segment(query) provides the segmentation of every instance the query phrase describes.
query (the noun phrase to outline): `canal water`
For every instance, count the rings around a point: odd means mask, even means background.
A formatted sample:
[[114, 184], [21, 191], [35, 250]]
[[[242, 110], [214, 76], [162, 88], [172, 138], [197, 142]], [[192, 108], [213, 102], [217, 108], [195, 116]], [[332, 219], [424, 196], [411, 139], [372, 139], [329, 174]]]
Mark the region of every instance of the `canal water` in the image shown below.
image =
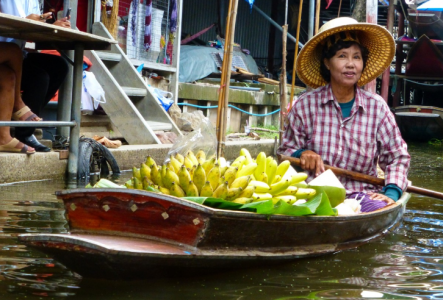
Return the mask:
[[[391, 234], [355, 249], [316, 258], [302, 259], [280, 265], [232, 271], [221, 273], [214, 269], [214, 274], [181, 278], [158, 278], [136, 281], [99, 280], [82, 278], [48, 256], [18, 243], [17, 235], [23, 233], [60, 233], [67, 232], [62, 204], [54, 195], [54, 191], [65, 188], [63, 181], [39, 181], [0, 186], [0, 299], [104, 299], [108, 300], [127, 299], [273, 299], [277, 300], [300, 299], [443, 299], [443, 201], [417, 195], [411, 196], [402, 224]], [[443, 192], [443, 148], [424, 144], [409, 144], [412, 160], [409, 179], [417, 186]]]

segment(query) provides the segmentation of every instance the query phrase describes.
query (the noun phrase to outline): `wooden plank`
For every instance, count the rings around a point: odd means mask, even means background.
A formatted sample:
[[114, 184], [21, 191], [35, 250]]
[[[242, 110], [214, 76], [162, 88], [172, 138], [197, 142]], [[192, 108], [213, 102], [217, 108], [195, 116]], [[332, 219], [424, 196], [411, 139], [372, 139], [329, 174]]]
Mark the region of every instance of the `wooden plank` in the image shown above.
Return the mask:
[[100, 58], [101, 59], [105, 61], [113, 61], [117, 62], [121, 61], [122, 57], [122, 55], [117, 53], [106, 52], [102, 51], [96, 51], [97, 54]]

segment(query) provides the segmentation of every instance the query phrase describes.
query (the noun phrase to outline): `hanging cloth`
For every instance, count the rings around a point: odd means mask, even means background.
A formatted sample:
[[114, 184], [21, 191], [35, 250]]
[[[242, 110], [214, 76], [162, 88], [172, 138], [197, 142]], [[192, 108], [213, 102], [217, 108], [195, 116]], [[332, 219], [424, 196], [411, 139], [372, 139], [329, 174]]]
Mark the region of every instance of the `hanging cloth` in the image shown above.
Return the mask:
[[131, 13], [131, 23], [129, 27], [129, 30], [132, 37], [132, 44], [135, 48], [136, 47], [137, 35], [137, 16], [139, 0], [135, 0], [132, 2]]
[[145, 20], [145, 26], [144, 43], [144, 47], [147, 52], [150, 48], [152, 41], [152, 0], [146, 0]]
[[172, 33], [176, 32], [177, 22], [177, 0], [172, 0], [171, 3], [170, 21], [169, 26], [171, 34]]

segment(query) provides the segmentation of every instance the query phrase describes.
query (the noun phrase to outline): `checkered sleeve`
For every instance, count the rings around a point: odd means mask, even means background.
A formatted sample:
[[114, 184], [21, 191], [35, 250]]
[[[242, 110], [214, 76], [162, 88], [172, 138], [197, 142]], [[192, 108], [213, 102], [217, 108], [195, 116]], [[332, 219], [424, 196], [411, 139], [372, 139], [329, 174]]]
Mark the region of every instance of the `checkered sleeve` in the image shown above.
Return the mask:
[[305, 137], [306, 135], [305, 130], [305, 126], [303, 116], [300, 112], [303, 111], [301, 103], [302, 99], [299, 99], [293, 107], [288, 116], [288, 123], [284, 132], [281, 145], [278, 150], [278, 153], [283, 155], [290, 156], [296, 151], [303, 148], [305, 145]]
[[407, 150], [407, 145], [402, 138], [400, 131], [396, 124], [394, 116], [387, 107], [386, 114], [381, 123], [377, 135], [377, 140], [380, 151], [379, 160], [379, 166], [385, 173], [385, 185], [394, 184], [401, 188], [404, 192], [407, 186], [407, 178], [410, 162], [410, 156]]

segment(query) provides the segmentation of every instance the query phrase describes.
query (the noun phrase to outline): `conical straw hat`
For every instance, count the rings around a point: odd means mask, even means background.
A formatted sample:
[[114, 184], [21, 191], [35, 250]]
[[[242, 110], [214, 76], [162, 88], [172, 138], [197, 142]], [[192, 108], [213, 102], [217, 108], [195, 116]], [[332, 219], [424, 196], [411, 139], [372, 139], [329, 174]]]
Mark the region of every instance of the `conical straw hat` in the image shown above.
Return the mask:
[[362, 86], [373, 80], [381, 74], [392, 62], [395, 52], [395, 43], [391, 34], [383, 27], [375, 24], [365, 23], [358, 23], [355, 19], [347, 17], [340, 17], [332, 20], [324, 24], [320, 29], [318, 33], [307, 42], [301, 50], [296, 62], [298, 76], [308, 86], [315, 88], [326, 85], [327, 83], [320, 74], [320, 62], [323, 45], [326, 38], [339, 32], [348, 31], [352, 31], [357, 34], [359, 42], [369, 50], [369, 56], [362, 75], [357, 84], [358, 86]]

